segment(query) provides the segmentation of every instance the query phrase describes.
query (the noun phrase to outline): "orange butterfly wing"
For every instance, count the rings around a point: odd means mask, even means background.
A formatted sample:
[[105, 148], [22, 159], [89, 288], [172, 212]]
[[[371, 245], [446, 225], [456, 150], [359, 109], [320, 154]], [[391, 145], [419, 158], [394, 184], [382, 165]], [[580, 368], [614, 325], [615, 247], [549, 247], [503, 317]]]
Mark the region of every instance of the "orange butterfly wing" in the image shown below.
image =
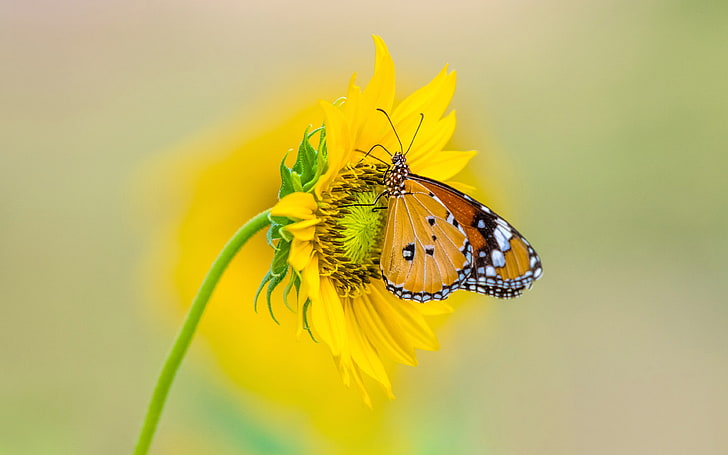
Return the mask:
[[460, 288], [501, 298], [510, 298], [520, 296], [524, 289], [530, 288], [534, 281], [541, 277], [543, 272], [540, 258], [525, 238], [506, 221], [481, 203], [443, 183], [410, 173], [409, 178], [418, 183], [436, 196], [452, 214], [466, 234], [472, 250], [471, 272], [458, 286]]
[[388, 217], [383, 244], [380, 266], [387, 289], [399, 297], [424, 302], [434, 299], [439, 300], [445, 299], [452, 291], [461, 287], [461, 283], [471, 274], [472, 250], [469, 244], [467, 234], [456, 220], [443, 202], [420, 181], [409, 179], [405, 181], [405, 194], [398, 196], [390, 196], [388, 203]]

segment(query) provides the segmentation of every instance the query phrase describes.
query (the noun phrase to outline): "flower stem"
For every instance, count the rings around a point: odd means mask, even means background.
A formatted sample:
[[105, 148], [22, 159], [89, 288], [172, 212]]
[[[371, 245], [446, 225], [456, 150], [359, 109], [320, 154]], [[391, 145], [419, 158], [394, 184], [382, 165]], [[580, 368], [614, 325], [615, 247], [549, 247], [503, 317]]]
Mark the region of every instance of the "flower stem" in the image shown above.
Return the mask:
[[191, 342], [199, 322], [210, 298], [219, 280], [231, 261], [243, 245], [256, 233], [270, 224], [269, 217], [270, 209], [255, 216], [239, 229], [221, 250], [204, 279], [193, 301], [184, 323], [177, 336], [163, 366], [148, 407], [144, 422], [133, 455], [142, 455], [147, 454], [170, 388], [179, 367]]

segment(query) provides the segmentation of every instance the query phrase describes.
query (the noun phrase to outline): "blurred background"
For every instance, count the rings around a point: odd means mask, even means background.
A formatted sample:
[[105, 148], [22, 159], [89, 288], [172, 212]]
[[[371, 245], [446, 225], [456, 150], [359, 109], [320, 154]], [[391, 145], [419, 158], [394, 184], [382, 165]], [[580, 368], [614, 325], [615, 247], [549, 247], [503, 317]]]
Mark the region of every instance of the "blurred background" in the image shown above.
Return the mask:
[[[190, 194], [154, 187], [156, 173], [201, 161], [217, 134], [268, 135], [307, 106], [343, 95], [350, 75], [357, 70], [362, 85], [370, 78], [374, 54], [371, 33], [383, 36], [394, 58], [401, 95], [427, 82], [446, 62], [459, 73], [453, 108], [458, 112], [457, 148], [481, 150], [464, 180], [481, 187], [480, 195], [525, 233], [544, 259], [545, 276], [527, 295], [513, 303], [463, 296], [454, 315], [438, 329], [441, 351], [420, 353], [420, 366], [396, 370], [394, 402], [378, 401], [373, 412], [342, 391], [341, 413], [329, 402], [326, 416], [317, 415], [317, 407], [241, 386], [212, 338], [199, 337], [175, 384], [152, 453], [352, 453], [379, 445], [385, 453], [585, 454], [728, 454], [728, 309], [726, 299], [728, 197], [728, 3], [717, 1], [494, 2], [453, 0], [446, 2], [199, 2], [190, 0], [141, 2], [68, 0], [0, 3], [0, 284], [2, 290], [0, 364], [0, 454], [129, 454], [160, 366], [188, 303], [164, 290], [148, 290], [171, 273], [162, 263], [178, 258], [171, 240], [170, 259], [161, 259], [155, 209], [183, 214]], [[249, 179], [257, 162], [269, 169], [294, 142], [253, 156], [237, 178]], [[307, 343], [322, 354], [321, 380], [343, 389], [325, 346]], [[184, 188], [195, 170], [159, 176]], [[351, 442], [331, 422], [362, 430]], [[261, 313], [257, 320], [273, 333], [287, 332]], [[237, 298], [240, 311], [250, 311], [250, 291]], [[195, 288], [210, 259], [205, 257], [189, 286]], [[319, 386], [310, 378], [301, 380], [302, 395]], [[242, 222], [257, 211], [255, 203], [233, 223]], [[223, 149], [210, 147], [209, 156], [225, 155]], [[270, 363], [290, 361], [270, 354]], [[215, 236], [210, 255], [222, 245]]]

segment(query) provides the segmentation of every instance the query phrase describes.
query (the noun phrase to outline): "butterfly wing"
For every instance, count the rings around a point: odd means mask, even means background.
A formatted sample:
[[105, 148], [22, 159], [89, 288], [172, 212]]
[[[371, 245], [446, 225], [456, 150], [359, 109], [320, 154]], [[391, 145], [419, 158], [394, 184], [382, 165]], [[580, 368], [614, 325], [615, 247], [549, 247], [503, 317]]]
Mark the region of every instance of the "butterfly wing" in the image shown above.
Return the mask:
[[501, 298], [512, 298], [521, 295], [524, 289], [530, 288], [534, 281], [540, 278], [543, 272], [541, 260], [529, 243], [521, 234], [506, 221], [481, 203], [443, 183], [420, 176], [410, 174], [410, 179], [418, 183], [436, 196], [452, 214], [465, 232], [472, 249], [472, 272], [459, 284], [460, 288]]
[[464, 279], [471, 275], [472, 251], [465, 231], [442, 201], [421, 183], [415, 180], [407, 179], [405, 183], [405, 194], [400, 196], [390, 196], [388, 203], [388, 215], [380, 263], [380, 267], [388, 290], [401, 298], [424, 302], [434, 299], [439, 300], [445, 299], [452, 291], [460, 287]]

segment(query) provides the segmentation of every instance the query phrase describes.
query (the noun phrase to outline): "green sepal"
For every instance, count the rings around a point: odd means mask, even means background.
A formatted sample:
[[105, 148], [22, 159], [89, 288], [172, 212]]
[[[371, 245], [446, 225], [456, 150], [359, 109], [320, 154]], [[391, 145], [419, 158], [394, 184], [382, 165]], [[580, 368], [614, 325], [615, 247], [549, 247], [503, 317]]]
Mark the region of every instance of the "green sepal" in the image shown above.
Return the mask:
[[276, 248], [275, 241], [281, 239], [290, 242], [292, 239], [292, 235], [282, 228], [295, 222], [287, 217], [270, 216], [271, 226], [266, 234], [267, 242], [271, 247]]
[[284, 303], [289, 310], [295, 313], [295, 309], [289, 304], [288, 298], [290, 293], [293, 289], [295, 287], [297, 295], [300, 288], [300, 277], [298, 273], [294, 271], [293, 276], [289, 280], [284, 289], [283, 293], [283, 297]]
[[295, 191], [292, 180], [292, 170], [285, 165], [286, 160], [288, 156], [288, 153], [286, 153], [283, 158], [280, 165], [281, 184], [278, 195], [279, 199]]
[[310, 140], [312, 136], [323, 129], [317, 129], [310, 133], [308, 127], [304, 133], [304, 137], [299, 147], [297, 158], [291, 170], [300, 177], [300, 181], [302, 184], [306, 184], [315, 180], [316, 178], [319, 163], [318, 159], [319, 151], [310, 144]]
[[[311, 131], [309, 126], [304, 132], [294, 164], [290, 168], [285, 164], [289, 154], [285, 155], [279, 167], [281, 182], [278, 194], [279, 199], [295, 192], [312, 192], [317, 182], [328, 168], [325, 128], [322, 126]], [[293, 219], [277, 216], [269, 216], [271, 225], [266, 235], [266, 239], [269, 245], [274, 248], [274, 254], [270, 269], [264, 277], [255, 295], [254, 306], [257, 312], [257, 300], [264, 288], [266, 288], [266, 299], [269, 311], [274, 321], [278, 323], [273, 311], [271, 297], [273, 290], [288, 278], [283, 295], [285, 304], [291, 311], [295, 311], [288, 302], [288, 296], [294, 288], [298, 294], [302, 280], [296, 271], [289, 273], [288, 258], [293, 237], [284, 227], [298, 221]], [[319, 135], [317, 148], [311, 144], [312, 139], [315, 134]]]
[[303, 192], [303, 186], [300, 175], [292, 171], [291, 175], [291, 179], [293, 187], [296, 193], [297, 192]]
[[[258, 308], [257, 303], [260, 294], [264, 287], [274, 279], [274, 274], [269, 270], [264, 277], [256, 292], [254, 299], [254, 310], [257, 314]], [[274, 321], [278, 323], [277, 319], [276, 319], [271, 310], [271, 316]], [[271, 285], [268, 285], [269, 290]]]
[[274, 314], [271, 300], [271, 296], [274, 289], [283, 282], [288, 272], [289, 267], [287, 261], [290, 250], [291, 243], [280, 239], [275, 247], [275, 251], [270, 270], [265, 275], [256, 293], [254, 301], [254, 308], [257, 313], [257, 300], [263, 288], [267, 285], [266, 299], [270, 314], [274, 321], [278, 323], [277, 319]]
[[317, 159], [316, 171], [312, 179], [308, 183], [304, 185], [304, 191], [309, 192], [312, 190], [315, 184], [323, 173], [327, 171], [327, 162], [326, 130], [323, 126], [312, 133], [319, 132], [319, 146], [318, 148], [319, 152], [316, 157]]
[[307, 299], [303, 306], [302, 310], [303, 312], [303, 329], [307, 331], [310, 337], [314, 342], [318, 343], [318, 342], [311, 331], [310, 326], [308, 322], [308, 311], [311, 303], [310, 299]]
[[[298, 148], [298, 152], [293, 166], [289, 168], [285, 165], [288, 154], [284, 157], [280, 165], [281, 185], [279, 192], [279, 199], [293, 192], [310, 192], [322, 174], [326, 171], [327, 165], [327, 155], [325, 135], [325, 129], [321, 127], [309, 132], [310, 126], [305, 131], [301, 142]], [[316, 148], [311, 145], [311, 138], [318, 133], [319, 135], [318, 147]]]

